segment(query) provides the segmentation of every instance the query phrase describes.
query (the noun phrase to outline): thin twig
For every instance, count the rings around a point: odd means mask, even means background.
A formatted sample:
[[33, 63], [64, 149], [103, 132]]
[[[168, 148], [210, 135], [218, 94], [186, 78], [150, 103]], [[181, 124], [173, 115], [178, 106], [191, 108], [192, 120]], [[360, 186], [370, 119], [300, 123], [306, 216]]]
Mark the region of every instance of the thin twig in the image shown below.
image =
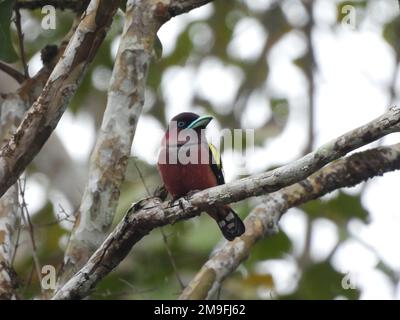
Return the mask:
[[172, 252], [169, 246], [167, 238], [164, 231], [163, 227], [160, 227], [160, 229], [167, 253], [171, 264], [174, 270], [175, 275], [178, 282], [182, 290], [186, 287], [185, 286], [179, 274], [178, 269], [176, 265], [175, 260], [172, 254]]
[[76, 12], [79, 12], [86, 8], [90, 0], [31, 0], [27, 1], [17, 0], [15, 6], [16, 8], [20, 8], [32, 10], [39, 9], [46, 5], [51, 5], [57, 9], [62, 10], [70, 9]]
[[150, 188], [148, 188], [143, 175], [142, 174], [142, 173], [138, 166], [135, 158], [132, 158], [134, 165], [138, 173], [142, 183], [146, 191], [148, 196], [150, 197], [151, 195], [149, 189]]
[[[160, 227], [160, 230], [165, 247], [172, 267], [173, 267], [176, 278], [182, 290], [184, 290], [185, 286], [179, 274], [179, 272], [176, 263], [169, 245], [167, 237], [164, 231], [163, 227]], [[137, 171], [144, 187], [149, 197], [151, 197], [151, 195], [148, 187], [147, 186], [143, 175], [137, 164], [135, 159], [133, 159], [134, 164]]]
[[15, 23], [17, 31], [18, 37], [19, 48], [20, 52], [21, 60], [23, 66], [25, 79], [30, 79], [29, 75], [28, 68], [26, 61], [26, 59], [24, 47], [24, 34], [22, 33], [21, 22], [21, 16], [18, 8], [14, 8], [15, 14]]
[[308, 94], [309, 98], [308, 109], [308, 141], [304, 151], [304, 154], [310, 153], [313, 149], [314, 145], [314, 138], [315, 130], [314, 126], [315, 116], [315, 84], [314, 69], [316, 64], [315, 59], [314, 48], [312, 40], [312, 32], [314, 24], [313, 9], [314, 5], [313, 1], [306, 0], [302, 2], [307, 11], [308, 17], [308, 21], [304, 28], [304, 30], [306, 37], [307, 47], [308, 51], [305, 57], [306, 61], [304, 72], [308, 81]]
[[34, 263], [40, 286], [43, 296], [45, 293], [41, 285], [42, 280], [41, 267], [38, 257], [37, 252], [37, 248], [35, 240], [34, 229], [29, 213], [25, 199], [26, 177], [22, 178], [24, 179], [19, 179], [18, 184], [20, 190], [21, 200], [21, 215], [25, 226], [28, 226], [28, 231], [30, 239], [32, 250], [32, 256]]
[[34, 227], [37, 228], [51, 227], [51, 226], [59, 224], [61, 222], [66, 221], [71, 223], [75, 223], [75, 219], [74, 219], [73, 215], [68, 214], [63, 207], [59, 204], [60, 209], [60, 213], [64, 216], [62, 217], [58, 214], [56, 215], [56, 219], [52, 221], [44, 223], [38, 224], [34, 224]]
[[6, 64], [0, 61], [0, 70], [1, 70], [10, 76], [14, 79], [20, 84], [24, 82], [26, 78], [25, 77], [24, 75], [17, 70]]
[[310, 262], [310, 254], [312, 242], [313, 224], [311, 223], [313, 223], [312, 219], [308, 216], [307, 215], [306, 230], [305, 235], [304, 246], [303, 251], [299, 258], [297, 262], [301, 269], [304, 270], [306, 269]]
[[[11, 265], [13, 265], [16, 257], [17, 251], [19, 247], [20, 243], [20, 238], [21, 230], [22, 228], [20, 219], [18, 219], [18, 223], [19, 225], [17, 227], [17, 232], [16, 239], [14, 247], [13, 255], [11, 261]], [[22, 215], [22, 209], [21, 211], [21, 217]]]
[[[306, 63], [305, 62], [304, 72], [308, 82], [308, 95], [309, 99], [308, 106], [308, 126], [307, 130], [308, 134], [308, 141], [302, 155], [312, 152], [314, 146], [315, 134], [315, 78], [314, 76], [315, 60], [314, 48], [312, 40], [312, 32], [314, 24], [314, 20], [313, 13], [314, 3], [313, 1], [303, 0], [303, 5], [305, 6], [308, 16], [308, 21], [304, 28], [304, 32], [306, 37], [307, 49], [308, 50], [305, 57]], [[310, 254], [312, 234], [313, 230], [312, 220], [308, 215], [307, 217], [307, 218], [304, 250], [298, 259], [298, 264], [304, 268], [310, 261]]]
[[32, 266], [29, 273], [27, 280], [25, 284], [24, 291], [24, 296], [25, 294], [28, 290], [28, 289], [31, 284], [33, 276], [35, 269], [34, 265], [32, 265]]

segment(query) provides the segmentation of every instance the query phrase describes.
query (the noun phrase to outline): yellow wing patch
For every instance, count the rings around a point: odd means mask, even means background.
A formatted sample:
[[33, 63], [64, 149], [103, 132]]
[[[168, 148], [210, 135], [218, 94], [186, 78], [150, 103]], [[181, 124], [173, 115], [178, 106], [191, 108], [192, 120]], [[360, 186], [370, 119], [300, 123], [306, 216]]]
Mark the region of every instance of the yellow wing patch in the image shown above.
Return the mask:
[[219, 151], [213, 144], [209, 143], [209, 147], [211, 151], [213, 158], [214, 162], [221, 171], [222, 169], [222, 165], [221, 156]]
[[225, 182], [222, 163], [221, 158], [221, 156], [218, 150], [215, 146], [210, 143], [209, 142], [209, 146], [211, 161], [210, 166], [217, 180], [217, 183], [220, 185], [225, 183]]

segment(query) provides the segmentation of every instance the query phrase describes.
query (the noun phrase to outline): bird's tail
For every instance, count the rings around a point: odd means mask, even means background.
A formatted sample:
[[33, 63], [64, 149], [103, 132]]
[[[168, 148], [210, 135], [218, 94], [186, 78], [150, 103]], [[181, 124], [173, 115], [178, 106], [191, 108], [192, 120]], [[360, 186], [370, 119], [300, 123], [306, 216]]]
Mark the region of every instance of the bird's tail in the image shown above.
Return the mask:
[[233, 209], [226, 205], [225, 206], [221, 206], [207, 212], [214, 219], [215, 219], [222, 233], [227, 240], [231, 241], [245, 232], [245, 226], [241, 219], [235, 212]]

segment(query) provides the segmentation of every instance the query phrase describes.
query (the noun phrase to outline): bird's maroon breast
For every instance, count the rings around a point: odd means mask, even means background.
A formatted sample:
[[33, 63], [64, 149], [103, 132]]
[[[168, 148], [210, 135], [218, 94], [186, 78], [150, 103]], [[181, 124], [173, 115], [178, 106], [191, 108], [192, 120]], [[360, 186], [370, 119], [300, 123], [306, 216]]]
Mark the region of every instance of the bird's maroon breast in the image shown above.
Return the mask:
[[[197, 160], [195, 156], [188, 163], [187, 158], [179, 159], [179, 156], [175, 157], [170, 155], [173, 153], [169, 147], [165, 146], [160, 150], [158, 162], [158, 167], [161, 177], [166, 188], [173, 198], [177, 198], [186, 195], [189, 191], [206, 189], [217, 185], [217, 180], [208, 162], [208, 145], [198, 144], [197, 149], [192, 147], [191, 152], [196, 152], [198, 155]], [[204, 161], [204, 155], [207, 154], [207, 161]]]

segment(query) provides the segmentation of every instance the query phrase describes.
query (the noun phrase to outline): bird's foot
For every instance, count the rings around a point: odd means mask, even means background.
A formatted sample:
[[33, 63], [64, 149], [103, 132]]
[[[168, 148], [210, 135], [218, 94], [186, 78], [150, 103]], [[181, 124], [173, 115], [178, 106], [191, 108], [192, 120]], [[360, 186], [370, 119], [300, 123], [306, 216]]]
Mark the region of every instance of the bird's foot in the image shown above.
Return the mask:
[[168, 200], [168, 207], [180, 206], [178, 207], [182, 210], [184, 210], [184, 206], [182, 198], [177, 198], [173, 199], [172, 198], [169, 202]]
[[178, 198], [174, 198], [176, 199], [172, 199], [167, 202], [167, 206], [170, 207], [176, 206], [176, 204], [175, 203]]
[[165, 186], [163, 185], [157, 187], [153, 194], [154, 197], [158, 197], [159, 198], [163, 201], [167, 198], [168, 192]]
[[202, 190], [192, 190], [190, 191], [184, 196], [185, 200], [189, 200], [194, 194]]
[[168, 200], [168, 207], [172, 207], [178, 205], [181, 210], [184, 210], [184, 200], [188, 202], [193, 195], [202, 190], [191, 190], [193, 191], [189, 191], [185, 196], [181, 197], [172, 198], [169, 202]]

